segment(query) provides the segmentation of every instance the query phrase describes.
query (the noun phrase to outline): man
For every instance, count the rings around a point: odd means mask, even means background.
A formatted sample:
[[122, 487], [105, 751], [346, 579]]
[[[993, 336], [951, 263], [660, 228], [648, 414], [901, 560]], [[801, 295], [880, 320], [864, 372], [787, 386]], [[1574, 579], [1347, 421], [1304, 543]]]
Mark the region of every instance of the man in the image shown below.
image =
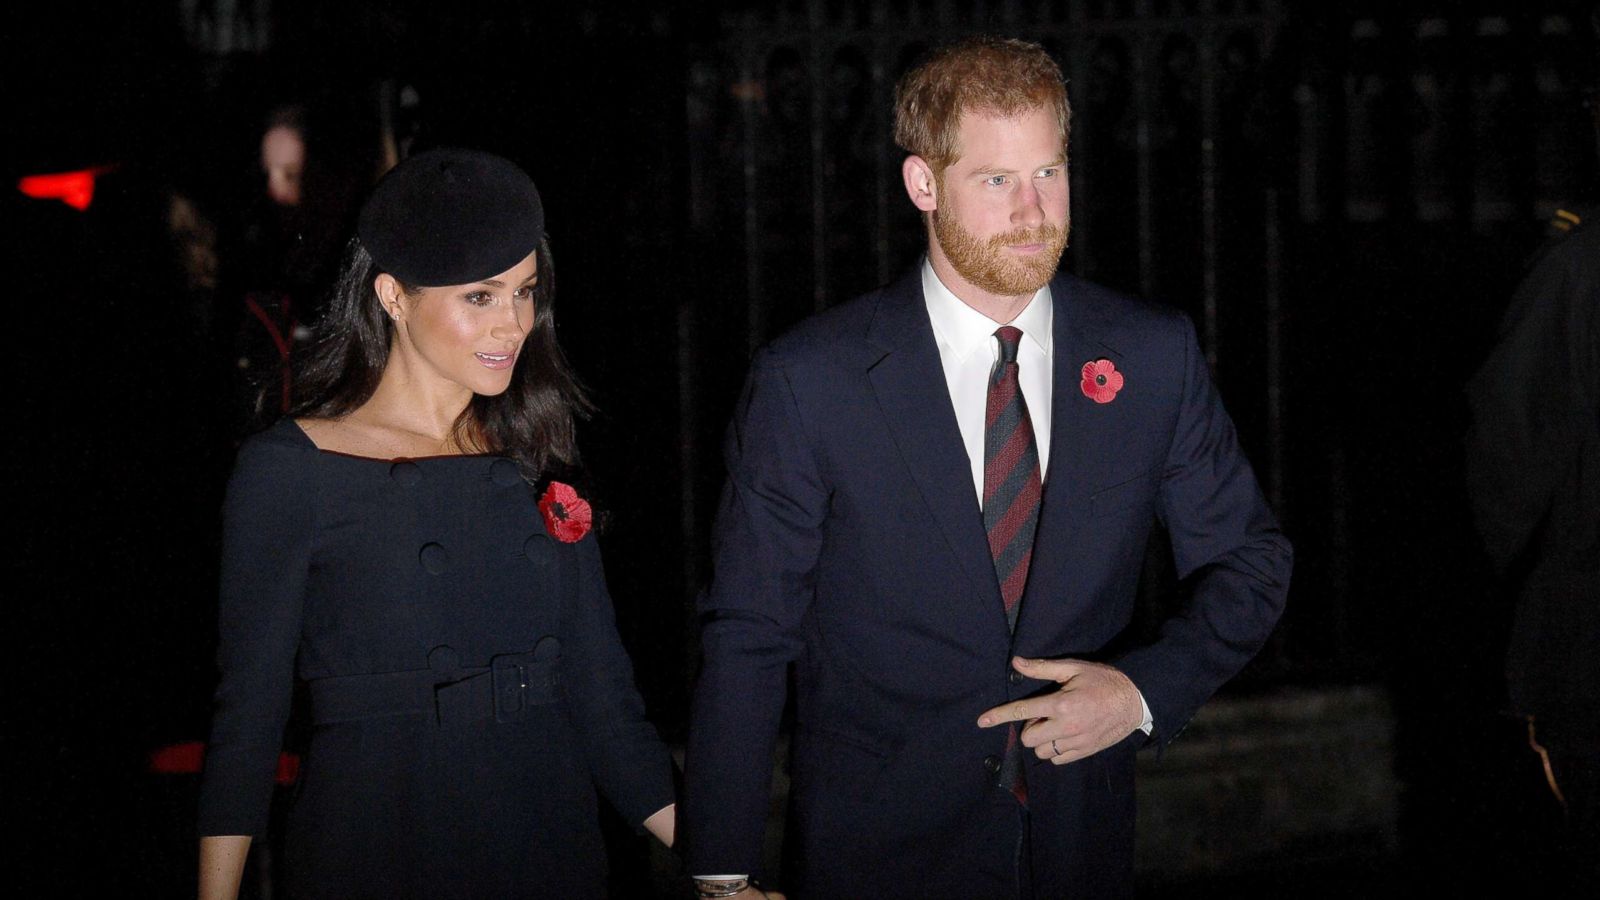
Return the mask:
[[1590, 894], [1600, 883], [1600, 661], [1600, 440], [1600, 227], [1589, 221], [1595, 214], [1560, 210], [1555, 223], [1563, 233], [1546, 248], [1518, 289], [1501, 325], [1499, 341], [1466, 390], [1473, 417], [1467, 445], [1467, 482], [1477, 527], [1503, 589], [1516, 601], [1505, 666], [1510, 709], [1526, 723], [1531, 765], [1540, 765], [1564, 818], [1550, 868], [1539, 873], [1551, 886]]
[[[759, 353], [726, 439], [728, 478], [715, 533], [715, 581], [702, 602], [704, 669], [696, 694], [686, 770], [687, 861], [702, 896], [761, 896], [740, 879], [758, 865], [768, 801], [770, 761], [793, 663], [796, 723], [792, 741], [788, 889], [795, 897], [1038, 898], [1119, 896], [1132, 892], [1134, 749], [1171, 740], [1203, 701], [1255, 653], [1279, 617], [1290, 573], [1290, 550], [1262, 498], [1185, 317], [1055, 272], [1068, 232], [1067, 102], [1059, 68], [1037, 44], [976, 38], [937, 52], [897, 86], [896, 139], [907, 151], [903, 184], [928, 227], [927, 259], [902, 281], [813, 318]], [[1158, 519], [1170, 532], [1178, 574], [1193, 578], [1193, 596], [1150, 646], [1124, 647], [1147, 538]]]
[[[1538, 765], [1562, 818], [1550, 854], [1532, 874], [1538, 887], [1588, 896], [1600, 887], [1600, 668], [1600, 480], [1600, 228], [1600, 204], [1556, 210], [1550, 235], [1504, 315], [1495, 347], [1466, 387], [1472, 419], [1466, 446], [1466, 482], [1477, 528], [1502, 591], [1515, 602], [1505, 661], [1507, 697], [1511, 711], [1525, 724], [1530, 765]], [[1600, 79], [1592, 75], [1584, 94], [1596, 156], [1600, 159]], [[1600, 6], [1590, 9], [1590, 33], [1600, 42]], [[1600, 183], [1589, 184], [1590, 200]]]

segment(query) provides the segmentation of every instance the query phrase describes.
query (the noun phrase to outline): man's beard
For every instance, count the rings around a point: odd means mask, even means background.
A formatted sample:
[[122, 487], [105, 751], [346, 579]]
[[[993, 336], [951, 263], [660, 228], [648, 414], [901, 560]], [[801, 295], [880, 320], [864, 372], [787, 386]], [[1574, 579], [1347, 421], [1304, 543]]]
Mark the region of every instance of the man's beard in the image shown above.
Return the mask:
[[[994, 236], [982, 242], [951, 218], [940, 216], [936, 210], [932, 215], [935, 236], [942, 250], [958, 274], [970, 284], [989, 293], [1002, 296], [1021, 296], [1031, 294], [1046, 284], [1055, 272], [1066, 245], [1070, 223], [1063, 227], [1047, 224], [1032, 228], [1020, 228]], [[1009, 245], [1040, 243], [1046, 245], [1041, 252], [1025, 257], [1010, 256], [1005, 250]]]

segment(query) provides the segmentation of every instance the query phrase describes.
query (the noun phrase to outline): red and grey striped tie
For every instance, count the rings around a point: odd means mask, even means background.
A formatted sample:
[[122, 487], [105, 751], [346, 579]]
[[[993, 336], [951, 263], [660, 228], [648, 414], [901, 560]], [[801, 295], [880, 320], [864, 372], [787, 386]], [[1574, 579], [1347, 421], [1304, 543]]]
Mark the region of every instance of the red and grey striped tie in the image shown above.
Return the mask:
[[[1042, 491], [1038, 453], [1031, 419], [1019, 384], [1017, 356], [1022, 332], [1014, 326], [1003, 326], [994, 333], [1000, 344], [1000, 359], [990, 380], [987, 399], [984, 456], [983, 518], [1009, 628], [1014, 631], [1030, 564]], [[1017, 723], [1011, 724], [998, 781], [1026, 805], [1027, 798], [1023, 753]]]

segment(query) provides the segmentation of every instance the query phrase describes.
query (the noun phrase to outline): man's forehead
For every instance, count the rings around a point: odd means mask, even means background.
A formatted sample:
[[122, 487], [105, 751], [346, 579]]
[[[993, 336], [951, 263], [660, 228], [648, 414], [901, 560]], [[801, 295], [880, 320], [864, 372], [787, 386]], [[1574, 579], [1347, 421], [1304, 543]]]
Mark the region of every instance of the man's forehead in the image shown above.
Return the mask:
[[[957, 122], [953, 149], [955, 153], [950, 169], [958, 166], [979, 168], [993, 165], [998, 161], [975, 158], [966, 151], [974, 144], [983, 145], [988, 143], [988, 139], [997, 135], [1013, 131], [1027, 119], [1037, 114], [1050, 118], [1052, 126], [1058, 129], [1050, 109], [1043, 106], [1031, 106], [1010, 112], [989, 108], [974, 108], [963, 110]], [[1065, 160], [1065, 144], [1053, 140], [1050, 153]], [[1029, 165], [1051, 161], [1047, 160], [1029, 160]]]
[[958, 117], [958, 129], [970, 123], [981, 126], [1018, 122], [1036, 112], [1049, 113], [1047, 107], [1040, 105], [1018, 107], [1011, 110], [983, 106], [963, 108]]

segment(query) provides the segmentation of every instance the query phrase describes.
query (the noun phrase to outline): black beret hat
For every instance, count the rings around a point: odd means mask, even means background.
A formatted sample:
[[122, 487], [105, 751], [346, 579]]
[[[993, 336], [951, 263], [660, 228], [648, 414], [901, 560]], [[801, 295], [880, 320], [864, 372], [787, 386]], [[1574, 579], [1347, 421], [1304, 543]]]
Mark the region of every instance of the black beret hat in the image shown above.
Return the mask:
[[399, 164], [380, 180], [360, 212], [356, 235], [379, 266], [404, 283], [422, 287], [466, 284], [486, 279], [511, 269], [536, 248], [544, 235], [544, 214], [540, 197], [531, 179], [512, 162], [492, 154], [462, 149], [437, 149], [412, 156]]

